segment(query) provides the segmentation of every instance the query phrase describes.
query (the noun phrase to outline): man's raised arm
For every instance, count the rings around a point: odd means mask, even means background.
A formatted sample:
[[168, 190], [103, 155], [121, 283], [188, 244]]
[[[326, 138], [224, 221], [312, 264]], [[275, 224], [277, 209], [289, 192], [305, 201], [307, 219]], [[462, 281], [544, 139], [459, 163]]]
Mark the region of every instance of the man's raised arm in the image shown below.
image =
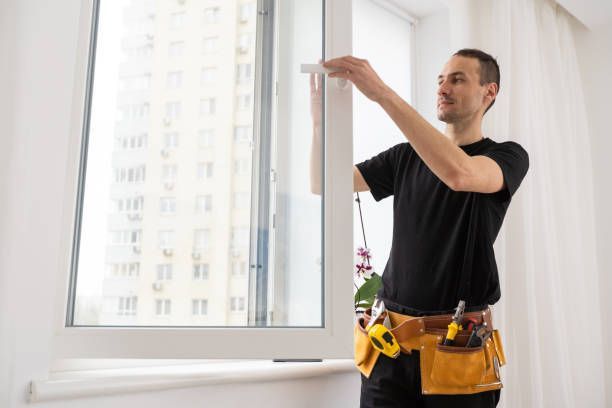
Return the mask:
[[[310, 156], [310, 188], [312, 193], [320, 195], [322, 188], [322, 173], [321, 175], [322, 163], [321, 156], [322, 152], [321, 131], [322, 127], [321, 120], [321, 102], [322, 92], [321, 87], [322, 83], [320, 74], [310, 74], [311, 96], [311, 114], [313, 125], [313, 131]], [[357, 167], [353, 165], [353, 191], [369, 191], [369, 187]]]

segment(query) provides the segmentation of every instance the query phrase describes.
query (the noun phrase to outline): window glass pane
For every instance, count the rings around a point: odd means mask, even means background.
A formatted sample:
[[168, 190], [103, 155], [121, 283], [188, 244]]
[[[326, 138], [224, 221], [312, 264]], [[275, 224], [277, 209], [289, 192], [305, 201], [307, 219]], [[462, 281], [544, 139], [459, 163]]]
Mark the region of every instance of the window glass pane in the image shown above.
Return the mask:
[[[70, 319], [73, 325], [110, 326], [322, 326], [322, 196], [311, 193], [309, 180], [312, 131], [309, 76], [299, 72], [299, 64], [319, 61], [322, 57], [322, 1], [282, 0], [277, 27], [281, 32], [265, 41], [276, 38], [280, 43], [264, 45], [263, 68], [256, 63], [257, 25], [269, 21], [257, 14], [256, 0], [234, 0], [214, 3], [193, 1], [186, 4], [143, 0], [101, 0], [90, 105], [90, 123], [83, 140], [88, 144], [82, 183], [83, 200], [80, 207], [74, 269], [76, 285], [71, 288]], [[254, 113], [261, 113], [262, 131], [254, 126]], [[256, 93], [256, 79], [268, 92]], [[315, 109], [321, 117], [322, 105]]]

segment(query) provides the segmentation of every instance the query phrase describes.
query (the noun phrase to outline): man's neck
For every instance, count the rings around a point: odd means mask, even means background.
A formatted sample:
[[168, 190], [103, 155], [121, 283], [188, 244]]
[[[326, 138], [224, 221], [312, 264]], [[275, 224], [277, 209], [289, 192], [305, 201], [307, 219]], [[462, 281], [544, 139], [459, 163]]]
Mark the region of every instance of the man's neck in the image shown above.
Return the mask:
[[447, 123], [445, 132], [445, 136], [451, 140], [456, 146], [461, 146], [473, 143], [479, 141], [484, 137], [482, 133], [480, 120], [474, 120], [467, 122], [469, 121], [454, 123]]

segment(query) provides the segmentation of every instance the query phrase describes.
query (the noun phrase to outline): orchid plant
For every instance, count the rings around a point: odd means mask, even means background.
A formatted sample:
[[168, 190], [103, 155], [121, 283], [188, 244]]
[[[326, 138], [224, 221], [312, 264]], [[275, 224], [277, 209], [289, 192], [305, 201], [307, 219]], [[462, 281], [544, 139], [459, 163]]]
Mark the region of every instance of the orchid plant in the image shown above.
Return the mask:
[[375, 296], [379, 289], [382, 283], [381, 276], [375, 273], [370, 263], [371, 256], [371, 252], [369, 248], [359, 247], [356, 254], [358, 258], [358, 262], [356, 264], [356, 269], [354, 273], [354, 285], [357, 289], [354, 296], [355, 311], [360, 314], [372, 306]]

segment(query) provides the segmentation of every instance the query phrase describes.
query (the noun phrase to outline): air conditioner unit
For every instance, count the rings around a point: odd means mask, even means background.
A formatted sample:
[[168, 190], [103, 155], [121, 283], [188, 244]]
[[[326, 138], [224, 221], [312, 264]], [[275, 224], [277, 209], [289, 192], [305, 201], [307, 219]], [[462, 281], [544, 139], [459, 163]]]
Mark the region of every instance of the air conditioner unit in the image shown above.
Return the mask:
[[173, 189], [174, 185], [174, 182], [170, 181], [166, 181], [168, 182], [164, 182], [164, 187], [168, 190], [169, 190]]
[[162, 149], [160, 153], [161, 153], [161, 156], [165, 158], [169, 157], [170, 151], [168, 149], [164, 148], [165, 149]]
[[237, 49], [240, 54], [246, 54], [248, 52], [249, 48], [245, 46], [238, 46]]
[[171, 256], [173, 253], [173, 249], [169, 248], [164, 248], [163, 250], [163, 254], [166, 256]]
[[181, 5], [184, 5], [186, 2], [186, 0], [177, 0], [177, 3]]
[[157, 282], [153, 282], [152, 286], [153, 290], [157, 291], [161, 291], [163, 288], [163, 283], [159, 281], [155, 281]]
[[192, 253], [192, 258], [195, 259], [200, 259], [201, 255], [199, 251], [194, 250]]
[[133, 245], [132, 248], [133, 252], [138, 254], [141, 253], [141, 247], [137, 245]]

